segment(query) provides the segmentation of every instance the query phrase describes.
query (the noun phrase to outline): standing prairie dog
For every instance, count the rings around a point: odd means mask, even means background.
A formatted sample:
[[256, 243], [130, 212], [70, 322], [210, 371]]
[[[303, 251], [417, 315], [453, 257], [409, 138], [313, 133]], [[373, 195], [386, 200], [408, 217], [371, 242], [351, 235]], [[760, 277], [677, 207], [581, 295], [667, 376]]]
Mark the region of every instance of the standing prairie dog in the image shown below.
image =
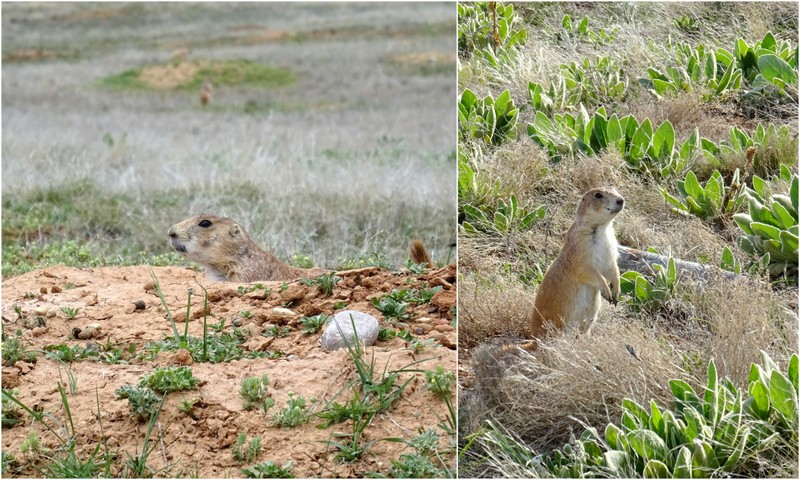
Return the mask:
[[210, 101], [212, 97], [212, 91], [213, 85], [209, 79], [205, 79], [205, 80], [201, 88], [200, 95], [200, 101], [202, 106], [206, 106]]
[[617, 244], [612, 223], [617, 214], [623, 209], [624, 199], [613, 187], [591, 189], [584, 194], [579, 204], [575, 220], [569, 229], [561, 251], [546, 273], [535, 298], [535, 307], [531, 321], [531, 332], [534, 337], [542, 338], [556, 330], [587, 332], [597, 317], [601, 304], [601, 296], [616, 305], [620, 291]]
[[247, 283], [257, 281], [294, 280], [302, 277], [317, 276], [329, 271], [320, 268], [308, 269], [298, 268], [283, 264], [274, 256], [260, 248], [251, 238], [245, 230], [228, 218], [207, 214], [201, 214], [189, 218], [172, 226], [168, 232], [171, 246], [185, 257], [202, 265], [209, 280]]

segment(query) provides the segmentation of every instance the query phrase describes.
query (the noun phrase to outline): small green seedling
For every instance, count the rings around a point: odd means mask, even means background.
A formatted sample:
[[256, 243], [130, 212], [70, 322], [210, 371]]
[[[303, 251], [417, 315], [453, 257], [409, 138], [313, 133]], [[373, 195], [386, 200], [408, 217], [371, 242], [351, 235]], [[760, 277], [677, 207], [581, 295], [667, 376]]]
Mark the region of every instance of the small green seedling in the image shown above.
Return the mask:
[[240, 432], [235, 443], [231, 448], [233, 459], [238, 462], [242, 463], [254, 461], [258, 456], [262, 448], [261, 441], [261, 437], [257, 435], [252, 438], [248, 444], [247, 441], [247, 435]]
[[77, 308], [65, 307], [61, 307], [60, 309], [62, 313], [64, 313], [67, 319], [74, 319], [77, 315], [79, 313], [79, 309]]
[[441, 365], [437, 365], [435, 370], [428, 370], [424, 372], [427, 387], [429, 391], [443, 398], [451, 396], [451, 389], [455, 381], [455, 374], [451, 371], [445, 371]]

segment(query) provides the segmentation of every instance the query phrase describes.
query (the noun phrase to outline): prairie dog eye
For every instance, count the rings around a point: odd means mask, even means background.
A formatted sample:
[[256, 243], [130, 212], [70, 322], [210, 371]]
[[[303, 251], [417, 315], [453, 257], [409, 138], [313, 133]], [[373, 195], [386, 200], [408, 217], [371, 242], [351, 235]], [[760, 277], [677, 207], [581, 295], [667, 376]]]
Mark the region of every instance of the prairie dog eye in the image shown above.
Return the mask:
[[599, 199], [604, 197], [603, 196], [600, 192], [599, 193], [598, 191], [595, 195], [595, 197]]
[[211, 226], [212, 224], [213, 223], [209, 220], [205, 219], [198, 223], [198, 226], [203, 228], [207, 228]]

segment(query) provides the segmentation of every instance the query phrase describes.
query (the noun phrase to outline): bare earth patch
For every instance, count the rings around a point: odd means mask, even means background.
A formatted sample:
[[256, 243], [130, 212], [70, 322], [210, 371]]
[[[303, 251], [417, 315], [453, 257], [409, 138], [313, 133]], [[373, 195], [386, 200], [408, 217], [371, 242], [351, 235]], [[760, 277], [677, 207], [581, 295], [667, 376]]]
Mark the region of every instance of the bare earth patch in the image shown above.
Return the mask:
[[179, 63], [153, 66], [143, 68], [139, 75], [138, 79], [150, 88], [157, 90], [166, 90], [176, 88], [187, 83], [191, 82], [197, 73], [199, 71], [207, 66], [207, 62], [184, 61]]
[[[409, 306], [408, 328], [416, 338], [434, 340], [422, 352], [414, 354], [399, 337], [366, 348], [365, 359], [373, 357], [378, 371], [399, 369], [417, 360], [431, 358], [411, 368], [433, 370], [438, 364], [451, 373], [456, 367], [456, 334], [451, 325], [455, 302], [455, 265], [424, 274], [400, 273], [371, 268], [341, 272], [332, 296], [326, 297], [316, 287], [297, 282], [263, 282], [268, 290], [238, 291], [239, 284], [208, 282], [202, 273], [179, 267], [153, 268], [181, 334], [184, 326], [188, 288], [193, 288], [188, 334], [202, 338], [203, 285], [208, 291], [208, 324], [227, 318], [226, 329], [236, 320], [252, 336], [240, 346], [247, 352], [261, 351], [284, 352], [281, 358], [244, 359], [223, 363], [194, 363], [185, 354], [162, 352], [151, 362], [138, 357], [144, 345], [174, 335], [146, 266], [85, 269], [54, 267], [3, 280], [2, 314], [6, 335], [22, 330], [26, 351], [39, 351], [38, 361], [2, 367], [3, 387], [19, 389], [19, 399], [31, 408], [48, 413], [67, 424], [56, 382], [67, 383], [65, 367], [41, 354], [46, 345], [135, 345], [136, 355], [127, 363], [114, 364], [80, 360], [69, 365], [77, 381], [77, 390], [67, 396], [78, 440], [79, 454], [84, 459], [103, 439], [118, 456], [111, 474], [119, 476], [127, 452], [134, 457], [141, 450], [147, 425], [132, 418], [127, 400], [116, 399], [114, 389], [134, 383], [157, 366], [188, 364], [200, 382], [196, 389], [169, 394], [157, 425], [164, 437], [148, 460], [148, 466], [164, 476], [241, 477], [241, 464], [234, 461], [230, 450], [240, 432], [261, 437], [264, 447], [254, 463], [270, 460], [279, 465], [291, 460], [295, 477], [354, 477], [370, 472], [387, 473], [392, 461], [411, 451], [405, 444], [378, 441], [359, 460], [351, 464], [337, 462], [327, 442], [334, 432], [353, 432], [349, 421], [324, 429], [316, 428], [322, 421], [314, 416], [309, 423], [288, 430], [272, 424], [271, 416], [285, 406], [289, 393], [319, 400], [314, 409], [318, 411], [356, 376], [353, 361], [345, 351], [326, 352], [318, 345], [321, 333], [303, 334], [300, 318], [321, 313], [334, 314], [334, 304], [376, 315], [383, 327], [393, 327], [370, 303], [370, 298], [382, 296], [394, 289], [443, 287], [429, 303]], [[401, 373], [399, 383], [413, 377], [398, 403], [376, 417], [365, 431], [363, 442], [390, 437], [411, 438], [443, 421], [448, 413], [444, 402], [427, 390], [423, 374]], [[19, 476], [42, 476], [25, 459], [19, 448], [31, 429], [35, 429], [47, 449], [59, 447], [53, 435], [26, 415], [20, 424], [2, 431], [3, 451], [14, 455], [23, 466]], [[239, 391], [243, 377], [268, 374], [274, 406], [266, 418], [259, 410], [245, 411]], [[93, 323], [101, 325], [100, 337], [89, 340], [73, 339], [72, 330]], [[46, 319], [46, 329], [26, 329], [24, 319], [40, 315]], [[182, 400], [197, 400], [192, 416], [178, 409]], [[288, 329], [285, 337], [263, 336], [274, 325]], [[62, 306], [79, 310], [73, 319], [66, 319]], [[439, 448], [446, 448], [449, 437], [442, 435]], [[277, 307], [287, 307], [293, 314], [272, 310]], [[346, 394], [336, 399], [342, 404], [349, 398]]]

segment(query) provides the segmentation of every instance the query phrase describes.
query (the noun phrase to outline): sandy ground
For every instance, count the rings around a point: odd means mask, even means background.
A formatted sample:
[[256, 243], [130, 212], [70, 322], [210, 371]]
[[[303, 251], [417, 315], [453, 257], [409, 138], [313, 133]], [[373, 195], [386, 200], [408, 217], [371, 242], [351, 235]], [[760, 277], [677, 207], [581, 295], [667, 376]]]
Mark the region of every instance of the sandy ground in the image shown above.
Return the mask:
[[[333, 314], [334, 304], [345, 301], [347, 308], [371, 313], [381, 320], [381, 327], [392, 326], [370, 303], [371, 298], [384, 295], [393, 289], [443, 287], [428, 304], [415, 306], [407, 326], [417, 338], [434, 340], [433, 345], [415, 355], [399, 337], [365, 349], [368, 360], [373, 355], [378, 368], [399, 369], [419, 359], [431, 358], [413, 368], [429, 370], [439, 365], [452, 372], [456, 367], [456, 333], [451, 325], [455, 296], [455, 269], [453, 265], [426, 274], [398, 273], [372, 268], [340, 272], [342, 279], [328, 298], [317, 289], [295, 280], [283, 288], [279, 282], [264, 283], [271, 293], [260, 290], [241, 294], [237, 284], [208, 282], [201, 272], [175, 267], [153, 269], [182, 333], [188, 289], [192, 288], [189, 334], [202, 337], [202, 286], [208, 290], [209, 324], [226, 317], [228, 330], [234, 322], [252, 335], [242, 346], [246, 352], [270, 350], [285, 352], [281, 358], [244, 359], [218, 364], [193, 362], [179, 354], [162, 352], [151, 362], [135, 358], [119, 364], [79, 361], [69, 365], [77, 383], [77, 390], [67, 396], [81, 454], [87, 455], [103, 439], [119, 457], [111, 473], [118, 475], [126, 452], [133, 456], [142, 448], [146, 426], [131, 417], [127, 400], [117, 399], [113, 391], [124, 384], [134, 384], [154, 367], [191, 363], [193, 375], [201, 380], [197, 390], [170, 393], [157, 425], [164, 437], [147, 462], [154, 471], [166, 467], [160, 475], [214, 477], [241, 476], [238, 463], [233, 460], [230, 449], [239, 433], [261, 436], [264, 447], [256, 462], [271, 460], [280, 465], [291, 459], [296, 477], [362, 476], [368, 472], [387, 472], [391, 461], [410, 449], [401, 443], [377, 442], [362, 459], [352, 464], [337, 463], [325, 442], [335, 432], [351, 431], [349, 422], [319, 430], [320, 418], [289, 430], [274, 425], [259, 410], [246, 411], [238, 392], [243, 377], [267, 374], [271, 380], [270, 391], [276, 403], [269, 416], [285, 405], [289, 392], [328, 401], [357, 376], [352, 361], [344, 351], [327, 352], [318, 347], [321, 333], [303, 334], [299, 318], [320, 313]], [[65, 367], [41, 354], [45, 346], [57, 344], [135, 347], [138, 355], [145, 344], [172, 336], [172, 329], [155, 291], [148, 267], [82, 269], [58, 267], [35, 271], [3, 281], [2, 315], [6, 333], [22, 330], [26, 350], [41, 352], [36, 363], [19, 362], [2, 368], [3, 387], [19, 389], [19, 398], [31, 408], [50, 413], [62, 423], [67, 422], [56, 383], [67, 383]], [[414, 375], [399, 403], [376, 417], [365, 433], [364, 441], [392, 437], [411, 438], [422, 428], [432, 428], [447, 417], [445, 402], [427, 390], [423, 373], [403, 373], [400, 382]], [[3, 450], [25, 462], [19, 447], [31, 428], [36, 430], [46, 448], [57, 448], [56, 438], [27, 415], [24, 422], [2, 432]], [[101, 325], [100, 337], [86, 340], [73, 339], [72, 330], [93, 323]], [[289, 334], [281, 339], [261, 335], [273, 325], [289, 326]], [[191, 416], [178, 409], [183, 399], [198, 400]], [[29, 329], [28, 318], [45, 317], [46, 328]], [[42, 476], [29, 465], [17, 473], [23, 476]], [[78, 308], [76, 317], [68, 320], [60, 307]], [[288, 307], [294, 314], [276, 313], [276, 307]], [[136, 309], [136, 301], [143, 302], [144, 308]], [[443, 435], [441, 448], [450, 440]], [[250, 311], [246, 319], [240, 313]]]

